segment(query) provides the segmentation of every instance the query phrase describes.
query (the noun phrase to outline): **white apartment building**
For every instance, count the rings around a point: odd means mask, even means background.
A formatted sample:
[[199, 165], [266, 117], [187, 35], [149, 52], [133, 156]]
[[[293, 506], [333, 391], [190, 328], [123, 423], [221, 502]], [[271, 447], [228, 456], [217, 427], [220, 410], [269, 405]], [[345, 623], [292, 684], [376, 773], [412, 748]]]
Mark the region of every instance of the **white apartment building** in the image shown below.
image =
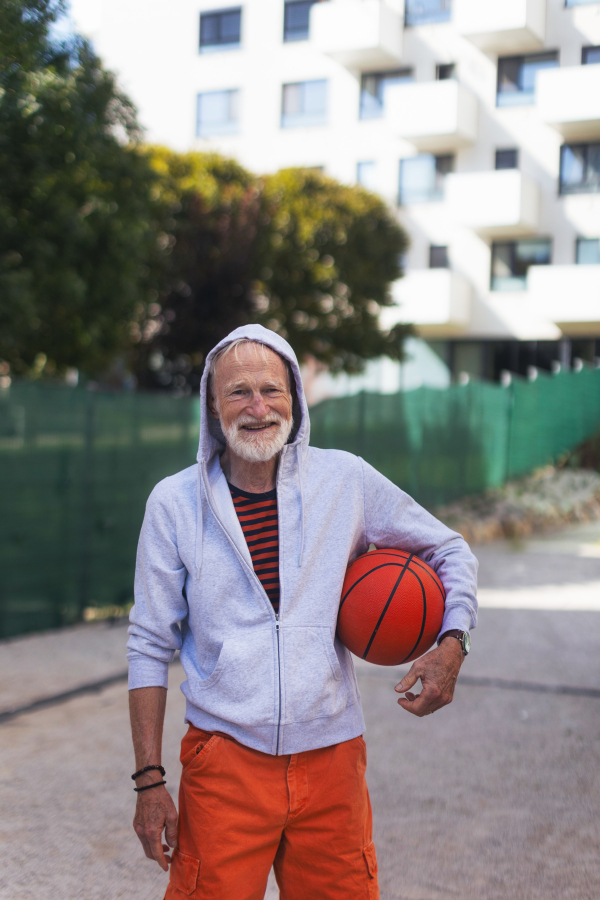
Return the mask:
[[383, 322], [410, 321], [451, 372], [496, 378], [503, 368], [525, 374], [529, 366], [569, 365], [574, 355], [591, 361], [600, 355], [600, 2], [577, 0], [240, 0], [72, 0], [72, 18], [136, 103], [149, 140], [181, 149], [215, 150], [234, 157], [254, 172], [271, 172], [285, 166], [314, 166], [345, 183], [359, 182], [383, 195], [412, 236], [405, 277], [392, 287], [399, 306], [382, 311]]

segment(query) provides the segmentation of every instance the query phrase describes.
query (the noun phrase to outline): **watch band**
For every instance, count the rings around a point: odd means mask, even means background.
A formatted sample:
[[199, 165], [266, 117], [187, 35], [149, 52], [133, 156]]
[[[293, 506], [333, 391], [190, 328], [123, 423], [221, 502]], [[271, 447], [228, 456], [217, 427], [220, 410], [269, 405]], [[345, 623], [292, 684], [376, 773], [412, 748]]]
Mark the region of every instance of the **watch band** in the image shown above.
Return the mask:
[[459, 641], [464, 656], [468, 655], [470, 648], [470, 638], [469, 633], [458, 629], [452, 629], [443, 633], [438, 640], [438, 647], [445, 637], [453, 637]]

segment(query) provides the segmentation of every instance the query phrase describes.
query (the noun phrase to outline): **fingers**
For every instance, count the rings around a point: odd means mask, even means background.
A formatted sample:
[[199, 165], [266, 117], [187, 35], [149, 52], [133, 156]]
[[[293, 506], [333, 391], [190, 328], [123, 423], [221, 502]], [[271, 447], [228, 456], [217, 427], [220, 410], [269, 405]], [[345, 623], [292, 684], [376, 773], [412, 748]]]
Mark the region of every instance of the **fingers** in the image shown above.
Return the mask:
[[168, 814], [165, 829], [165, 838], [170, 848], [177, 848], [177, 817], [176, 813]]
[[399, 698], [397, 702], [404, 709], [416, 716], [421, 717], [432, 713], [438, 709], [443, 707], [448, 701], [442, 695], [441, 691], [434, 686], [425, 686], [420, 694], [416, 695], [408, 691], [404, 698]]
[[161, 837], [161, 831], [154, 831], [146, 835], [151, 853], [151, 858], [155, 860], [164, 871], [168, 871], [168, 862], [164, 852]]
[[417, 664], [413, 664], [409, 671], [396, 686], [395, 689], [398, 693], [403, 693], [411, 688], [418, 681], [420, 676]]

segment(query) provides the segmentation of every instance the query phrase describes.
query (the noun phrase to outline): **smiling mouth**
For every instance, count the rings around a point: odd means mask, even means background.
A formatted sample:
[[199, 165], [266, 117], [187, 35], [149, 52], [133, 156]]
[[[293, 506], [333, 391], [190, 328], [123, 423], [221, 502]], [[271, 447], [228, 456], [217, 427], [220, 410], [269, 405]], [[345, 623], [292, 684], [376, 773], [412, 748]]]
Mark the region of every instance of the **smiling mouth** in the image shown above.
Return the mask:
[[276, 427], [278, 423], [272, 422], [264, 424], [255, 426], [247, 425], [242, 425], [241, 430], [252, 432], [257, 432], [266, 430], [272, 427]]

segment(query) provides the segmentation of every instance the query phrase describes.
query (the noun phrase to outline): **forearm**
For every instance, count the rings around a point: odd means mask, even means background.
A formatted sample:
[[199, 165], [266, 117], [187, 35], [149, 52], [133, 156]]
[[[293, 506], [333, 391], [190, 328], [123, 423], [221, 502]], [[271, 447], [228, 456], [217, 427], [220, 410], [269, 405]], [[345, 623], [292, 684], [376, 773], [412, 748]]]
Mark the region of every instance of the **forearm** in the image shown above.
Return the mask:
[[[136, 771], [148, 765], [160, 765], [162, 761], [162, 739], [167, 692], [164, 687], [145, 687], [129, 691], [129, 701], [131, 725]], [[152, 775], [155, 781], [158, 773], [154, 771], [147, 773], [146, 779]], [[143, 783], [138, 778], [138, 786]]]

